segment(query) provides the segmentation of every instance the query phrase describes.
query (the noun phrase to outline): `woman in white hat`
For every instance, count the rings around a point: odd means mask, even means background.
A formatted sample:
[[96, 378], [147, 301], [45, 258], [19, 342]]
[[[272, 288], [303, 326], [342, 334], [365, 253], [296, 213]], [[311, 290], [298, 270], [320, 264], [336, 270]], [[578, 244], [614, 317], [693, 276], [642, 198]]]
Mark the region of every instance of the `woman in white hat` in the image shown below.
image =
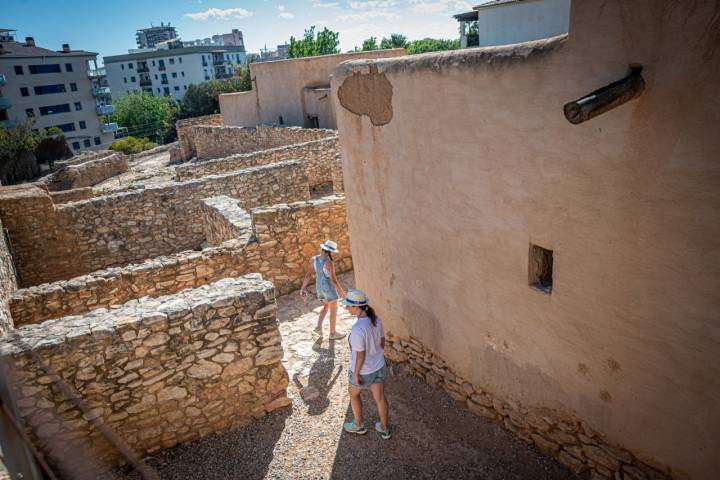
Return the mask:
[[303, 282], [300, 293], [303, 298], [307, 296], [306, 288], [313, 276], [316, 278], [316, 291], [318, 299], [323, 302], [323, 307], [319, 315], [318, 323], [315, 331], [322, 336], [322, 324], [329, 309], [330, 315], [330, 330], [329, 339], [334, 340], [343, 338], [345, 334], [336, 331], [337, 309], [337, 299], [344, 298], [345, 293], [336, 276], [332, 254], [338, 253], [337, 244], [332, 241], [328, 240], [320, 246], [320, 254], [312, 258]]
[[369, 388], [376, 404], [380, 420], [375, 423], [375, 429], [384, 440], [391, 437], [389, 422], [389, 405], [384, 390], [384, 383], [387, 373], [384, 352], [385, 339], [382, 322], [368, 303], [368, 297], [360, 290], [350, 290], [345, 298], [341, 302], [351, 314], [358, 317], [352, 328], [349, 337], [349, 341], [351, 349], [351, 361], [349, 369], [349, 392], [351, 405], [355, 421], [344, 423], [344, 430], [350, 433], [363, 434], [367, 432], [362, 415], [362, 409], [361, 390]]

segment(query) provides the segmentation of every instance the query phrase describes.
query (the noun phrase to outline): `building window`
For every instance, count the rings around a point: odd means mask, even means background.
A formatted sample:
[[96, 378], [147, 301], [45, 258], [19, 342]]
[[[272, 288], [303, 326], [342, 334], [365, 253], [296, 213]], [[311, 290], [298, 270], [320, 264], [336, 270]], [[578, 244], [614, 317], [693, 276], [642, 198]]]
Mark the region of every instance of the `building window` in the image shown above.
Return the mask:
[[131, 76], [131, 82], [136, 82], [136, 78], [135, 76]]
[[64, 132], [70, 132], [75, 131], [75, 124], [71, 122], [72, 123], [69, 123], [57, 125], [54, 127], [58, 128]]
[[185, 75], [184, 71], [181, 71], [181, 76], [184, 77], [185, 77]]
[[73, 149], [78, 150], [80, 149], [80, 145], [79, 142], [76, 141], [72, 143], [72, 145]]
[[29, 92], [27, 87], [22, 87], [20, 88], [21, 96], [25, 97], [29, 96]]
[[75, 83], [70, 83], [70, 88], [72, 92], [76, 92], [77, 90], [77, 84]]
[[176, 72], [172, 72], [172, 78], [177, 78], [177, 74]]
[[24, 74], [23, 67], [20, 65], [15, 65], [14, 68], [15, 74], [18, 75], [22, 75]]
[[552, 294], [553, 278], [553, 251], [536, 245], [530, 244], [528, 275], [529, 285], [547, 294]]
[[39, 111], [41, 116], [51, 115], [55, 114], [64, 113], [70, 112], [70, 104], [61, 104], [59, 105], [47, 106], [39, 107]]
[[77, 111], [82, 110], [82, 103], [80, 102], [75, 102], [74, 105], [75, 110]]
[[124, 83], [127, 83], [127, 77], [123, 77], [124, 81]]
[[184, 87], [184, 90], [187, 90], [187, 85], [182, 86]]
[[35, 117], [34, 109], [32, 108], [27, 108], [25, 111], [26, 115], [28, 118], [32, 118]]
[[175, 91], [179, 91], [180, 90], [179, 86], [175, 86], [174, 89]]
[[86, 147], [87, 148], [91, 146], [91, 141], [89, 139], [85, 139], [83, 142], [84, 147]]
[[173, 65], [175, 64], [175, 60], [174, 58], [170, 58], [169, 60], [169, 64]]
[[170, 92], [169, 87], [163, 87], [163, 90], [164, 96], [169, 96], [170, 94]]
[[34, 93], [37, 95], [51, 94], [58, 93], [66, 93], [66, 88], [64, 84], [54, 84], [56, 85], [34, 86]]
[[86, 121], [79, 121], [79, 128], [81, 129], [85, 129], [87, 128], [86, 123]]
[[73, 68], [71, 63], [67, 63], [65, 64], [66, 72], [73, 72]]
[[121, 70], [124, 70], [124, 64], [121, 64]]
[[134, 67], [133, 63], [128, 63], [128, 68], [130, 69], [134, 69]]
[[181, 65], [182, 63], [182, 57], [178, 57], [178, 61]]
[[99, 137], [94, 137], [94, 144], [96, 145], [100, 145], [101, 143], [101, 138]]
[[31, 65], [28, 67], [31, 74], [57, 73], [61, 72], [60, 64], [41, 64], [39, 65]]
[[157, 81], [158, 78], [158, 74], [155, 74], [154, 76]]
[[158, 86], [157, 91], [159, 94], [161, 91], [161, 90]]
[[282, 125], [284, 124], [283, 119], [283, 117], [281, 116], [279, 116], [279, 124]]

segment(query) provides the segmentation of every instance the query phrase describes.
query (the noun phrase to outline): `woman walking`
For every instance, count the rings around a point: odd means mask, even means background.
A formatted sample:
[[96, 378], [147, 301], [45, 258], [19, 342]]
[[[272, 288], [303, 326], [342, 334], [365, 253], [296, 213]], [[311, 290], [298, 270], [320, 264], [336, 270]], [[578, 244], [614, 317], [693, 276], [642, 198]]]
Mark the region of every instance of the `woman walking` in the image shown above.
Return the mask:
[[306, 288], [314, 275], [316, 279], [316, 288], [317, 298], [323, 302], [323, 307], [319, 315], [318, 323], [315, 331], [322, 336], [322, 325], [328, 310], [330, 314], [330, 330], [329, 339], [334, 340], [343, 338], [345, 334], [336, 331], [337, 309], [337, 299], [344, 298], [345, 293], [336, 276], [332, 254], [338, 253], [337, 244], [332, 241], [328, 240], [320, 246], [320, 254], [312, 258], [303, 281], [300, 293], [303, 298], [307, 296]]
[[350, 290], [342, 303], [351, 314], [356, 316], [357, 320], [351, 329], [349, 340], [351, 351], [351, 361], [349, 371], [349, 392], [351, 405], [355, 420], [344, 424], [344, 430], [350, 433], [363, 434], [367, 432], [362, 413], [361, 390], [369, 388], [376, 404], [380, 420], [375, 423], [375, 429], [384, 440], [391, 437], [389, 422], [389, 405], [384, 390], [384, 383], [386, 376], [386, 366], [384, 356], [384, 350], [385, 340], [382, 322], [368, 303], [367, 297], [361, 290]]

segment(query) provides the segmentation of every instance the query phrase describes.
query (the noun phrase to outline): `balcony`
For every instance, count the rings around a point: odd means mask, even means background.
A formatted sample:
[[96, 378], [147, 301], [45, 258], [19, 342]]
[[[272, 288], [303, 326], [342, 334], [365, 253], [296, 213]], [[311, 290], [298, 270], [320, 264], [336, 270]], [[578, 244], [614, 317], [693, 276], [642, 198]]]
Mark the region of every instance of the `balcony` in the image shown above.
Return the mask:
[[225, 63], [225, 59], [223, 58], [213, 58], [213, 65], [224, 65]]
[[89, 69], [88, 72], [88, 77], [93, 78], [101, 77], [106, 75], [106, 71], [104, 67], [99, 69]]
[[152, 86], [152, 82], [151, 79], [147, 78], [141, 78], [139, 81], [139, 85], [142, 87], [150, 87]]
[[114, 105], [100, 105], [102, 106], [97, 106], [96, 109], [97, 115], [107, 115], [112, 114], [115, 110]]
[[164, 78], [166, 79], [161, 79], [161, 84], [163, 85], [167, 85], [169, 84], [168, 79]]
[[111, 133], [117, 131], [119, 127], [117, 123], [116, 122], [113, 122], [109, 123], [105, 123], [101, 124], [101, 131], [104, 133]]
[[6, 83], [6, 78], [4, 74], [0, 74], [0, 86], [4, 86]]
[[97, 97], [108, 96], [109, 96], [111, 92], [109, 87], [98, 87], [93, 89], [93, 96]]
[[166, 66], [164, 64], [160, 64], [158, 67], [159, 72], [160, 71], [164, 71], [166, 70]]
[[11, 102], [9, 98], [7, 97], [1, 97], [0, 95], [0, 109], [7, 109], [11, 107]]
[[138, 64], [137, 69], [136, 71], [139, 73], [149, 73], [149, 68], [147, 64]]

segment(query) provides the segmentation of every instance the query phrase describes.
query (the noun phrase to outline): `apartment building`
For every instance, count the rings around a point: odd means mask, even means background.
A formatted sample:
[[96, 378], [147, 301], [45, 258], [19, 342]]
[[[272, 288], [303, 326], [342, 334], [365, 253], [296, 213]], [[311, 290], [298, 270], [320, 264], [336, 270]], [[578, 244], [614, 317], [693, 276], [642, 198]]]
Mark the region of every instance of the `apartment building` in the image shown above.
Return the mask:
[[244, 46], [244, 41], [242, 32], [237, 29], [232, 29], [232, 31], [228, 33], [214, 35], [211, 37], [186, 41], [183, 41], [183, 46], [187, 47], [196, 46]]
[[163, 48], [137, 50], [127, 54], [104, 57], [105, 69], [109, 86], [114, 96], [135, 92], [145, 91], [156, 96], [168, 96], [181, 99], [190, 84], [197, 84], [213, 79], [231, 77], [236, 68], [244, 64], [246, 60], [245, 46], [226, 46], [222, 47], [206, 46], [182, 47], [179, 42], [165, 44]]
[[136, 42], [139, 49], [154, 48], [160, 43], [177, 38], [177, 30], [169, 24], [165, 25], [162, 21], [160, 26], [150, 26], [152, 27], [137, 30], [136, 35]]
[[0, 33], [0, 122], [4, 125], [28, 121], [38, 130], [56, 127], [64, 132], [69, 145], [75, 152], [106, 146], [114, 140], [114, 132], [118, 129], [117, 124], [109, 122], [107, 116], [114, 110], [109, 101], [109, 89], [93, 89], [89, 62], [96, 60], [97, 53], [80, 50], [73, 50], [66, 44], [58, 51], [38, 47], [32, 37], [27, 37], [24, 42], [15, 41], [14, 30], [2, 29]]

